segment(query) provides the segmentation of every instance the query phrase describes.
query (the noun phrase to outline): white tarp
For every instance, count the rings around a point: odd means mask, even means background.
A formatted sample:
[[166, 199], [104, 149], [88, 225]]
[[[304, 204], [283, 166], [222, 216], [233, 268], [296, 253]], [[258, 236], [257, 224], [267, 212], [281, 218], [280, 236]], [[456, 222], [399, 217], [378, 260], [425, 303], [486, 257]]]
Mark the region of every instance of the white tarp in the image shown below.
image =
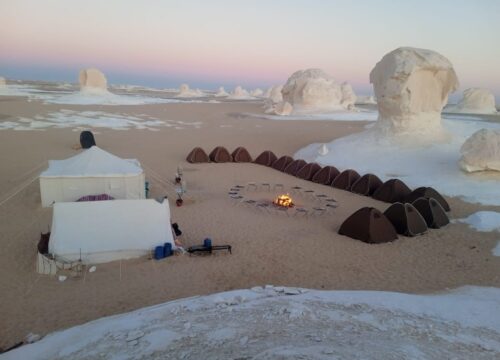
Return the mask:
[[107, 194], [117, 199], [145, 199], [145, 175], [138, 161], [134, 159], [123, 159], [109, 153], [93, 145], [93, 147], [65, 160], [49, 160], [49, 168], [40, 174], [40, 191], [43, 208], [49, 206], [55, 202], [74, 201], [83, 196], [90, 195]]
[[170, 220], [170, 212], [168, 200], [161, 202], [151, 199], [143, 200], [116, 200], [81, 202], [63, 202], [54, 204], [52, 225], [48, 251], [67, 260], [77, 260], [81, 258], [84, 263], [100, 263], [136, 257], [147, 254], [157, 246], [167, 243], [171, 243], [174, 249], [174, 244]]

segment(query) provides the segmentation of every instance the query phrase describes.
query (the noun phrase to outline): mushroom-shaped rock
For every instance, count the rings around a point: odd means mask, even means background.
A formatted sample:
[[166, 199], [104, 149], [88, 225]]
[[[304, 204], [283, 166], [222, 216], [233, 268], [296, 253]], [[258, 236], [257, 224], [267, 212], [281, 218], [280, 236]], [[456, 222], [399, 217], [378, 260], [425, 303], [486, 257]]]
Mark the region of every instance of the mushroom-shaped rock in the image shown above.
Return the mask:
[[342, 104], [343, 97], [341, 85], [336, 82], [332, 77], [320, 69], [308, 69], [306, 70], [300, 70], [292, 74], [282, 89], [283, 101], [290, 103], [294, 107], [294, 111], [299, 112], [318, 112], [332, 110], [346, 109], [347, 107]]
[[459, 163], [461, 169], [467, 172], [484, 171], [489, 170], [500, 171], [500, 130], [482, 129], [476, 132], [465, 141], [460, 150], [461, 156]]
[[497, 112], [494, 95], [488, 89], [478, 88], [469, 88], [464, 91], [463, 96], [461, 100], [457, 105], [448, 107], [446, 111], [459, 113], [482, 114], [496, 114]]
[[413, 136], [429, 136], [434, 135], [441, 136], [441, 112], [448, 99], [448, 94], [456, 90], [459, 84], [456, 74], [450, 61], [436, 52], [429, 50], [406, 47], [401, 47], [387, 54], [378, 62], [370, 74], [370, 81], [373, 85], [378, 104], [379, 116], [376, 126], [386, 132], [397, 134], [407, 133]]
[[85, 69], [80, 71], [79, 76], [80, 91], [106, 92], [107, 92], [107, 80], [105, 76], [102, 72], [97, 69], [93, 68]]

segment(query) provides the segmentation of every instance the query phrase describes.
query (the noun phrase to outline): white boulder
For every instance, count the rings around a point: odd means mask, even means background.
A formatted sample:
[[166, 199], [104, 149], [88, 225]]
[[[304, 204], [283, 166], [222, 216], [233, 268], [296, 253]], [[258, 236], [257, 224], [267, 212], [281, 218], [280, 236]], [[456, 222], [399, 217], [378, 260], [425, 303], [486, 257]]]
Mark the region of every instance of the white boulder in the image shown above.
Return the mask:
[[260, 88], [258, 88], [254, 89], [254, 90], [250, 92], [250, 95], [254, 97], [262, 97], [264, 93]]
[[226, 92], [224, 88], [225, 87], [219, 87], [219, 88], [216, 93], [215, 96], [218, 97], [225, 97], [229, 96], [229, 93]]
[[274, 106], [274, 114], [278, 115], [285, 116], [291, 115], [293, 111], [293, 107], [290, 103], [286, 102], [280, 102]]
[[485, 171], [487, 170], [500, 171], [500, 130], [482, 129], [476, 132], [465, 141], [460, 150], [461, 156], [459, 163], [460, 168], [467, 172]]
[[80, 71], [79, 75], [79, 79], [80, 91], [84, 92], [99, 93], [108, 93], [107, 88], [107, 80], [104, 74], [100, 70], [93, 68], [85, 69]]
[[350, 110], [353, 109], [357, 99], [357, 97], [351, 85], [346, 82], [343, 82], [341, 86], [342, 98], [341, 103], [343, 107]]
[[378, 129], [390, 134], [409, 134], [412, 138], [437, 137], [442, 138], [444, 134], [441, 124], [441, 112], [448, 99], [448, 94], [456, 90], [459, 84], [457, 77], [452, 65], [448, 59], [434, 51], [407, 47], [402, 47], [388, 53], [378, 62], [370, 74], [370, 81], [373, 85], [378, 104], [379, 117], [376, 125]]
[[462, 100], [456, 105], [445, 109], [450, 112], [460, 113], [481, 114], [496, 114], [497, 112], [494, 95], [487, 89], [479, 88], [469, 88], [464, 91]]
[[232, 93], [230, 94], [228, 98], [233, 99], [250, 99], [254, 98], [249, 94], [249, 92], [240, 86], [236, 86]]
[[265, 94], [264, 97], [268, 99], [273, 103], [278, 103], [282, 101], [283, 101], [282, 91], [283, 87], [283, 85], [275, 85], [268, 89]]
[[186, 98], [189, 97], [199, 97], [205, 95], [198, 89], [190, 89], [189, 85], [187, 84], [181, 84], [177, 95], [175, 96], [178, 97]]
[[333, 78], [322, 70], [318, 69], [309, 69], [305, 70], [300, 70], [292, 74], [287, 81], [282, 90], [283, 101], [288, 102], [294, 107], [294, 111], [307, 113], [312, 112], [321, 112], [333, 110], [342, 110], [346, 109], [342, 104], [342, 90], [341, 85], [336, 82]]
[[377, 104], [376, 100], [374, 96], [357, 96], [357, 98], [355, 104], [358, 105], [362, 105]]

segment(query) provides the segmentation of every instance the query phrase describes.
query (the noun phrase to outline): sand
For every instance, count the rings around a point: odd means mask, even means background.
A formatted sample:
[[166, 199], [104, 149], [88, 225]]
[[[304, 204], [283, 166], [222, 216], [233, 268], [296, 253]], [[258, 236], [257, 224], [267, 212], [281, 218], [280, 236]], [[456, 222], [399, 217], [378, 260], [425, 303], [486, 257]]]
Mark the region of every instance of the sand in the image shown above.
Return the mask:
[[[184, 233], [182, 239], [185, 246], [200, 244], [205, 237], [211, 237], [214, 244], [232, 244], [234, 253], [204, 257], [178, 256], [159, 261], [144, 258], [98, 265], [96, 271], [59, 282], [56, 278], [35, 273], [36, 245], [41, 231], [47, 231], [51, 221], [51, 209], [41, 209], [38, 182], [32, 180], [45, 166], [47, 159], [62, 159], [78, 153], [72, 147], [78, 143], [79, 132], [71, 129], [46, 129], [42, 131], [0, 130], [0, 201], [5, 201], [0, 206], [0, 315], [3, 323], [0, 329], [0, 347], [7, 347], [23, 340], [28, 333], [44, 334], [102, 317], [189, 296], [269, 284], [321, 289], [355, 289], [426, 293], [465, 285], [500, 286], [500, 259], [491, 254], [499, 238], [499, 233], [479, 233], [464, 224], [455, 223], [417, 238], [401, 237], [391, 244], [370, 245], [335, 234], [342, 221], [361, 206], [373, 206], [383, 211], [388, 204], [328, 187], [304, 181], [268, 168], [252, 164], [187, 164], [184, 158], [193, 147], [202, 146], [207, 152], [217, 145], [224, 145], [231, 151], [238, 146], [245, 146], [255, 158], [262, 150], [271, 149], [278, 155], [291, 154], [310, 143], [325, 142], [363, 129], [365, 122], [271, 121], [245, 117], [237, 114], [263, 112], [262, 102], [240, 102], [172, 104], [156, 104], [140, 106], [90, 106], [50, 105], [17, 97], [2, 97], [0, 101], [0, 123], [20, 116], [28, 118], [62, 109], [101, 111], [132, 114], [145, 114], [162, 119], [203, 123], [199, 128], [160, 128], [156, 131], [140, 130], [119, 131], [105, 128], [94, 129], [98, 146], [121, 157], [140, 159], [152, 188], [152, 196], [173, 195], [172, 188], [162, 184], [172, 180], [178, 164], [182, 164], [189, 193], [184, 206], [177, 208], [171, 200], [172, 222], [178, 222]], [[226, 196], [230, 186], [252, 182], [282, 183], [289, 188], [296, 185], [336, 198], [340, 204], [337, 209], [322, 217], [288, 217], [284, 214], [267, 214], [245, 206], [237, 206]], [[469, 204], [450, 197], [451, 218], [463, 218], [479, 210], [500, 211], [498, 207]], [[246, 195], [252, 198], [271, 199], [275, 194], [262, 190]], [[311, 201], [297, 195], [297, 200], [309, 206]], [[27, 188], [13, 196], [16, 190], [28, 184]]]

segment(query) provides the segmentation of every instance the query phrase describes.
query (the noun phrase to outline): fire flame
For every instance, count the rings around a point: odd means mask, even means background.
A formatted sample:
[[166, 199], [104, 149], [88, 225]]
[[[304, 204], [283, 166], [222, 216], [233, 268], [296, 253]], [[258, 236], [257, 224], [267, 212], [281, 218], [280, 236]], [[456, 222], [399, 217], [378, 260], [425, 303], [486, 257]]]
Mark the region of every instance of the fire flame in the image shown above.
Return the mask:
[[292, 198], [287, 194], [285, 195], [280, 195], [275, 199], [273, 203], [276, 205], [286, 207], [293, 207], [294, 205], [292, 201]]

